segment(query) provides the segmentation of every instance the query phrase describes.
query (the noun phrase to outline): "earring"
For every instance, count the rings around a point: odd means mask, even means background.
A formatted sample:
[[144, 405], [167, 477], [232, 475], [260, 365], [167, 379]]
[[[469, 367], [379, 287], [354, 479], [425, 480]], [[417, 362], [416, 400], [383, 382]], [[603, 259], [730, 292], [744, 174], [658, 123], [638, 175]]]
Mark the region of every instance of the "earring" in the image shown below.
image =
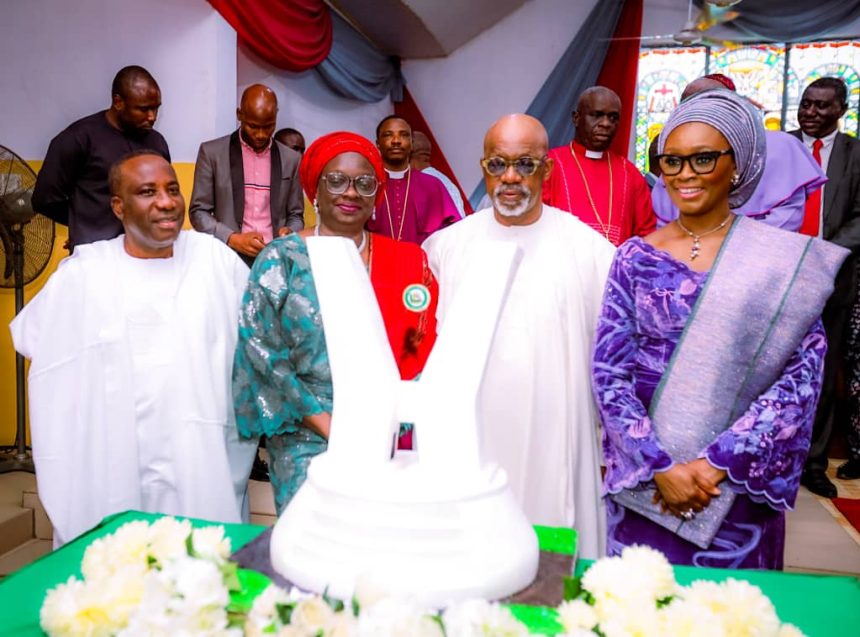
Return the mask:
[[319, 213], [318, 202], [317, 204], [317, 199], [315, 198], [312, 203], [312, 207], [316, 216], [318, 217]]
[[738, 173], [735, 173], [731, 179], [731, 184], [734, 188], [735, 187], [739, 184], [740, 180], [740, 177]]

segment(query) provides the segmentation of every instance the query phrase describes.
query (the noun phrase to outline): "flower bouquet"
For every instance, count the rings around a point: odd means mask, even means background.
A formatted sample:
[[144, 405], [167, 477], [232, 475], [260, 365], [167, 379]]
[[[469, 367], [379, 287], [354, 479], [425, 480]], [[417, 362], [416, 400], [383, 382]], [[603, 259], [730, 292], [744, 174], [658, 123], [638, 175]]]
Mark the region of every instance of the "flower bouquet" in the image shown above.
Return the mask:
[[[192, 527], [190, 522], [164, 517], [151, 524], [144, 521], [129, 522], [110, 535], [97, 539], [86, 549], [81, 566], [83, 579], [72, 577], [47, 593], [40, 612], [40, 624], [50, 637], [145, 637], [154, 636], [249, 637], [519, 637], [530, 632], [506, 606], [479, 599], [456, 603], [441, 611], [420, 607], [412, 600], [389, 596], [366, 582], [359, 582], [354, 597], [347, 602], [276, 587], [265, 575], [242, 569], [229, 559], [231, 546], [222, 526]], [[547, 609], [549, 621], [544, 630], [572, 636], [713, 636], [798, 637], [802, 633], [791, 625], [781, 624], [769, 599], [754, 585], [731, 579], [721, 583], [698, 581], [685, 588], [677, 584], [672, 567], [660, 552], [644, 547], [631, 547], [618, 557], [600, 559], [580, 578], [570, 578], [567, 600], [557, 610]]]

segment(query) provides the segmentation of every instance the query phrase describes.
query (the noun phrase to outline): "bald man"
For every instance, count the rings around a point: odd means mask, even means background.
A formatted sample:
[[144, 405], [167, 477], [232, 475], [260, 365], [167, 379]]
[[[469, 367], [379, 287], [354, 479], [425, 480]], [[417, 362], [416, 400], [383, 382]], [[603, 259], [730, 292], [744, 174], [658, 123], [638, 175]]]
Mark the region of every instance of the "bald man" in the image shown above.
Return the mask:
[[605, 552], [605, 522], [601, 496], [596, 415], [591, 395], [590, 366], [592, 342], [607, 273], [614, 253], [613, 245], [571, 214], [542, 203], [542, 189], [555, 168], [547, 156], [547, 133], [538, 120], [518, 113], [500, 119], [486, 133], [482, 163], [487, 191], [494, 204], [431, 236], [423, 245], [440, 286], [437, 319], [442, 323], [469, 264], [474, 245], [481, 241], [502, 241], [516, 244], [520, 258], [508, 297], [498, 322], [478, 400], [479, 430], [483, 459], [498, 463], [506, 470], [514, 495], [533, 524], [573, 527], [579, 531], [579, 552], [586, 558], [597, 558]]
[[244, 90], [237, 113], [239, 128], [232, 134], [201, 144], [196, 163], [193, 191], [189, 208], [191, 223], [196, 230], [212, 234], [236, 251], [249, 267], [265, 245], [274, 238], [303, 229], [303, 198], [298, 172], [301, 155], [272, 138], [276, 128], [278, 110], [277, 97], [270, 88], [256, 83]]
[[553, 149], [548, 153], [557, 166], [544, 187], [544, 202], [570, 212], [597, 231], [614, 244], [618, 245], [632, 236], [644, 236], [655, 230], [656, 222], [651, 205], [650, 192], [646, 181], [631, 162], [610, 150], [621, 116], [621, 100], [615, 92], [603, 86], [593, 86], [582, 93], [572, 114], [576, 137], [567, 145]]

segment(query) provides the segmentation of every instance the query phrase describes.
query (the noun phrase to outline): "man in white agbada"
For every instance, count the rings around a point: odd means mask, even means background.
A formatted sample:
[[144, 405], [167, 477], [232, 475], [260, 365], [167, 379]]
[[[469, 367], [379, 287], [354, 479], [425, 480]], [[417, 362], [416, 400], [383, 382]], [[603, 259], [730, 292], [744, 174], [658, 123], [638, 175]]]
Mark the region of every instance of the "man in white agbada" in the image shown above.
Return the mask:
[[181, 231], [186, 208], [173, 168], [162, 157], [143, 150], [119, 161], [111, 171], [112, 210], [123, 224], [125, 234], [111, 240], [77, 246], [72, 256], [63, 261], [43, 289], [10, 325], [16, 350], [31, 359], [29, 386], [32, 444], [40, 498], [53, 525], [55, 546], [66, 542], [100, 522], [104, 516], [128, 509], [190, 516], [225, 522], [241, 522], [248, 476], [257, 443], [239, 442], [233, 416], [230, 382], [240, 302], [249, 271], [232, 250], [210, 235]]
[[517, 243], [521, 258], [493, 340], [478, 403], [482, 457], [497, 462], [506, 470], [512, 490], [532, 524], [573, 527], [579, 531], [579, 555], [593, 559], [605, 553], [605, 517], [601, 497], [597, 418], [591, 394], [590, 365], [593, 335], [614, 246], [572, 215], [541, 203], [541, 187], [552, 169], [546, 131], [538, 120], [526, 115], [509, 115], [496, 122], [485, 135], [482, 165], [494, 208], [486, 208], [431, 236], [423, 245], [441, 288], [437, 316], [441, 328], [460, 279], [470, 264], [470, 251], [477, 241], [495, 240]]

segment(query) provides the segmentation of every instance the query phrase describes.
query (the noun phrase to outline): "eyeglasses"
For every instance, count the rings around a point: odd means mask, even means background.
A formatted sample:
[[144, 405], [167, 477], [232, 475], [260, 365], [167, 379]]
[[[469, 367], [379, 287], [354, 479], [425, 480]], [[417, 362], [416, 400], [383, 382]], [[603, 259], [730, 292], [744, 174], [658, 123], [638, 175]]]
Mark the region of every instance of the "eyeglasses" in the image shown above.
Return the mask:
[[718, 159], [724, 155], [733, 155], [734, 151], [730, 149], [719, 151], [707, 151], [685, 155], [662, 154], [657, 156], [658, 162], [663, 174], [667, 176], [675, 176], [682, 172], [684, 163], [688, 163], [692, 171], [699, 175], [704, 175], [712, 173], [715, 169]]
[[346, 193], [352, 185], [356, 192], [363, 197], [370, 197], [376, 194], [378, 187], [378, 180], [374, 175], [364, 174], [351, 178], [341, 172], [331, 172], [321, 177], [321, 180], [325, 182], [328, 193], [335, 195], [340, 195]]
[[501, 177], [512, 165], [520, 176], [527, 177], [533, 175], [544, 163], [546, 158], [539, 159], [526, 156], [511, 160], [507, 160], [498, 156], [482, 159], [480, 163], [486, 172], [490, 175], [496, 177]]

